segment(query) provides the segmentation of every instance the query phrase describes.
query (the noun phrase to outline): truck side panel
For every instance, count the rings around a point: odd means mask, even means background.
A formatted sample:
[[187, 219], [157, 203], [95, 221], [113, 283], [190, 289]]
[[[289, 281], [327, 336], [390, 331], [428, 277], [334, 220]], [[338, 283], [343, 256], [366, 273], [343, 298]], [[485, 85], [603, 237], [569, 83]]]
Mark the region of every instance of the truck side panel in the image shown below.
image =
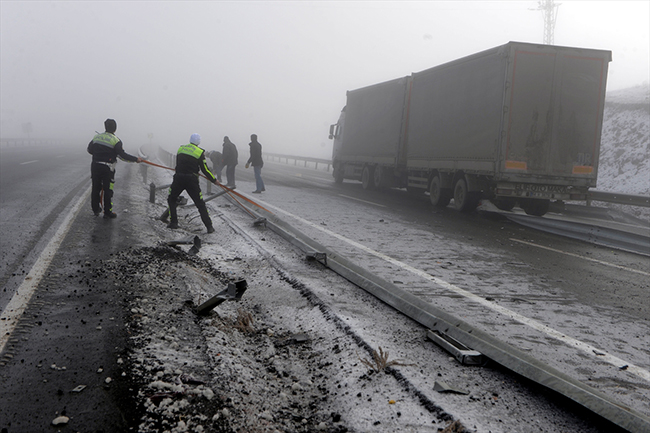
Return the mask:
[[372, 162], [390, 164], [397, 164], [402, 141], [405, 118], [405, 103], [409, 78], [406, 77], [348, 92], [345, 110], [345, 126], [343, 130], [343, 144], [337, 157], [342, 161], [365, 162]]
[[439, 168], [449, 162], [483, 160], [492, 172], [496, 169], [495, 163], [498, 157], [505, 88], [506, 64], [505, 59], [507, 51], [500, 49], [493, 49], [481, 53], [417, 73], [413, 73], [413, 79], [408, 136], [408, 167]]

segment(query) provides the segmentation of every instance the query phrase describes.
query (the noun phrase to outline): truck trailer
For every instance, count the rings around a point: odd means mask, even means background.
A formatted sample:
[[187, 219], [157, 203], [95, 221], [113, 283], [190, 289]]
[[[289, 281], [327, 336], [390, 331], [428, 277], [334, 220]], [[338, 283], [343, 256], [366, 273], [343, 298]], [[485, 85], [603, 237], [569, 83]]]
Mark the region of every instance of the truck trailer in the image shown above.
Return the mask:
[[484, 51], [404, 77], [347, 92], [347, 100], [337, 123], [330, 126], [330, 139], [334, 139], [332, 160], [334, 181], [340, 184], [344, 179], [361, 180], [364, 189], [391, 187], [429, 193], [433, 206], [445, 207], [452, 201], [459, 211], [473, 211], [482, 199], [490, 199], [499, 209], [510, 210], [518, 204], [527, 214], [541, 216], [547, 212], [551, 201], [586, 201], [588, 189], [596, 186], [607, 74], [612, 51], [510, 42], [504, 45]]

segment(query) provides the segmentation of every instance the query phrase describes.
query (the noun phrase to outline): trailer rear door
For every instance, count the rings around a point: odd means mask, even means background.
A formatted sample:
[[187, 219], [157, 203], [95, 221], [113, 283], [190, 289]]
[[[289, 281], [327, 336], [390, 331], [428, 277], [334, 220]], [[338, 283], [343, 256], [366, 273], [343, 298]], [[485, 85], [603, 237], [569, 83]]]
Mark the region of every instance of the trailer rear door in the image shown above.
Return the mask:
[[507, 172], [531, 175], [582, 178], [586, 186], [595, 186], [599, 153], [608, 63], [611, 59], [611, 52], [539, 45], [513, 44], [510, 59], [511, 83], [506, 94], [507, 117], [505, 155], [502, 168]]

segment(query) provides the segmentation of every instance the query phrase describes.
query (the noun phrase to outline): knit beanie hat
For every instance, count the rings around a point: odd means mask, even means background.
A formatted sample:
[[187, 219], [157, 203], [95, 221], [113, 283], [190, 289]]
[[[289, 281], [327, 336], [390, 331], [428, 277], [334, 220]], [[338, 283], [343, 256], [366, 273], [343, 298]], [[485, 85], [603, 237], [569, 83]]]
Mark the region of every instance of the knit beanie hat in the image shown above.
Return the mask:
[[113, 133], [116, 131], [117, 125], [115, 120], [108, 118], [110, 119], [106, 119], [104, 123], [106, 132]]
[[194, 133], [191, 135], [190, 142], [190, 143], [195, 145], [199, 145], [201, 141], [201, 138], [199, 134], [198, 133]]

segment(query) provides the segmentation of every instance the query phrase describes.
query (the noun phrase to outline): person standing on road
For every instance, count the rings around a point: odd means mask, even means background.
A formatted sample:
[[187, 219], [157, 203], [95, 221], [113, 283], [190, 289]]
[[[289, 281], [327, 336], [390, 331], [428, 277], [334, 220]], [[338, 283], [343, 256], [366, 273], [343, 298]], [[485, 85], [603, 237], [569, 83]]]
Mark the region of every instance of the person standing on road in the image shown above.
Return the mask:
[[140, 163], [142, 159], [138, 157], [130, 155], [124, 151], [122, 142], [115, 134], [117, 127], [115, 119], [106, 119], [104, 123], [105, 129], [105, 133], [97, 133], [88, 145], [87, 152], [92, 155], [91, 170], [92, 187], [91, 198], [91, 206], [96, 217], [102, 212], [101, 202], [101, 192], [104, 191], [103, 210], [105, 219], [112, 219], [117, 217], [117, 214], [112, 211], [112, 200], [114, 189], [115, 166], [117, 162], [117, 158], [127, 161]]
[[173, 181], [169, 189], [168, 202], [170, 217], [170, 222], [167, 227], [173, 229], [179, 228], [177, 214], [177, 202], [178, 198], [183, 191], [187, 191], [199, 211], [201, 218], [207, 229], [207, 233], [214, 233], [214, 228], [205, 203], [202, 196], [199, 183], [199, 168], [210, 181], [216, 184], [216, 177], [211, 173], [206, 164], [205, 153], [204, 149], [197, 146], [200, 144], [201, 138], [199, 134], [195, 133], [190, 136], [190, 143], [180, 146], [177, 153], [177, 159]]
[[256, 182], [256, 190], [252, 193], [260, 193], [265, 191], [265, 186], [261, 176], [261, 170], [263, 166], [262, 152], [262, 148], [261, 144], [257, 140], [257, 135], [252, 133], [251, 138], [251, 143], [249, 143], [250, 149], [250, 157], [245, 166], [246, 169], [252, 164], [254, 171], [255, 178]]
[[213, 171], [219, 183], [223, 182], [222, 181], [222, 175], [221, 177], [223, 166], [223, 156], [221, 152], [215, 150], [210, 152], [208, 156], [212, 163]]
[[223, 164], [226, 168], [226, 178], [227, 182], [226, 187], [231, 188], [235, 188], [235, 168], [238, 163], [238, 152], [235, 144], [231, 142], [228, 136], [225, 135], [222, 149], [223, 151], [222, 156]]

